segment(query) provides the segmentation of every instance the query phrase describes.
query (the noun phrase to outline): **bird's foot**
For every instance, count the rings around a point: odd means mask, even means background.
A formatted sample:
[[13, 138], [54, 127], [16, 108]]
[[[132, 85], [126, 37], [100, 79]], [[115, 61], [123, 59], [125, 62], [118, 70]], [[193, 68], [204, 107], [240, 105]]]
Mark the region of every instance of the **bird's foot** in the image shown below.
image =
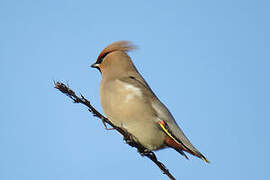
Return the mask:
[[106, 123], [104, 119], [103, 118], [101, 119], [104, 126], [106, 130], [115, 130], [115, 128], [111, 127], [113, 128], [108, 128]]
[[150, 150], [145, 148], [143, 152], [140, 152], [141, 156], [146, 156], [154, 161], [157, 161], [157, 158], [154, 152]]
[[133, 136], [131, 134], [127, 133], [126, 136], [123, 137], [123, 138], [127, 144], [128, 144], [133, 147], [135, 147], [136, 143], [136, 141], [135, 141]]
[[141, 156], [146, 156], [153, 155], [153, 152], [150, 150], [146, 148], [142, 151], [144, 152], [140, 152]]

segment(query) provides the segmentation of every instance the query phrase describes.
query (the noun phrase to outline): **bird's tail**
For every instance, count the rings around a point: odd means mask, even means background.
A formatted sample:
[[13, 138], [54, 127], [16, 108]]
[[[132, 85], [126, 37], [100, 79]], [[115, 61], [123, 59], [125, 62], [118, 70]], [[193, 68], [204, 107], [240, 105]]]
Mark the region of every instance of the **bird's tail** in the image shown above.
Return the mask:
[[192, 150], [186, 146], [176, 137], [171, 133], [171, 131], [168, 126], [164, 121], [160, 121], [159, 124], [161, 128], [167, 135], [165, 142], [168, 146], [173, 148], [182, 155], [186, 158], [188, 159], [188, 158], [184, 152], [184, 151], [189, 153], [200, 158], [207, 163], [210, 163], [210, 161], [203, 155], [198, 151]]

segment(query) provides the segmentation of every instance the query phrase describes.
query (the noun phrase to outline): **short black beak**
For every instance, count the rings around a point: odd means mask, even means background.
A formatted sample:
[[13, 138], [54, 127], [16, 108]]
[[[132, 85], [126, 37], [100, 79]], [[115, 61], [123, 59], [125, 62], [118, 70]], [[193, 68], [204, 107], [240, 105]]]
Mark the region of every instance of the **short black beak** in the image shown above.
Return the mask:
[[93, 63], [95, 64], [93, 64], [89, 67], [95, 68], [99, 68], [99, 64]]
[[95, 68], [99, 70], [101, 72], [99, 65], [101, 64], [95, 63], [93, 64], [89, 67]]

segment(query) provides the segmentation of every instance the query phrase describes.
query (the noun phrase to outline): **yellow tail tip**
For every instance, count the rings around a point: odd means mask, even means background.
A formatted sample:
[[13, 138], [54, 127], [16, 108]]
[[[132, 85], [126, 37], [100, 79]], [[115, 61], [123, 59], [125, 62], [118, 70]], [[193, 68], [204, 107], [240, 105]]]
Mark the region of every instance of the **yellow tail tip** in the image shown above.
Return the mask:
[[211, 162], [204, 157], [201, 157], [201, 159], [207, 163], [209, 163]]

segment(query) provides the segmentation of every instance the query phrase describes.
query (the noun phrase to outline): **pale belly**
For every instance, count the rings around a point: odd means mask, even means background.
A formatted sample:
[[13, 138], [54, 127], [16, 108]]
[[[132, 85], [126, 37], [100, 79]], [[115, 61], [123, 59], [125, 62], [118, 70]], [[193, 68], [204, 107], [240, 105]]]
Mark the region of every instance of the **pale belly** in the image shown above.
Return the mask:
[[157, 150], [164, 147], [164, 143], [165, 135], [160, 129], [158, 125], [154, 120], [155, 116], [152, 109], [146, 101], [144, 95], [134, 88], [126, 89], [128, 88], [119, 88], [119, 85], [118, 88], [106, 89], [105, 91], [101, 91], [101, 102], [104, 112], [106, 116], [111, 122], [117, 126], [122, 127], [135, 137], [135, 139], [139, 141], [142, 145], [151, 150]]

